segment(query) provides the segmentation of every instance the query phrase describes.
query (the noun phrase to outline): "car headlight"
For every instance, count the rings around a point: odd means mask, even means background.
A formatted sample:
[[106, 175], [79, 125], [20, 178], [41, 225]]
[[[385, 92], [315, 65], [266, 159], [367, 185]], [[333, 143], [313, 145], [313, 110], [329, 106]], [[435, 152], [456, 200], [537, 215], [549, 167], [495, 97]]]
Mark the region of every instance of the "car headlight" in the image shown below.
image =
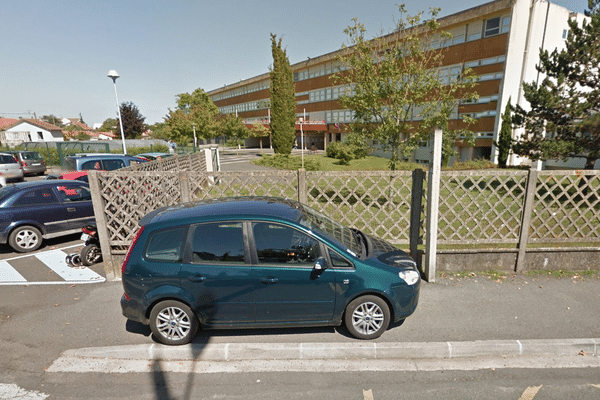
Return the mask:
[[420, 279], [420, 275], [417, 271], [411, 270], [407, 270], [403, 271], [399, 271], [399, 277], [405, 281], [408, 285], [413, 285], [417, 283]]

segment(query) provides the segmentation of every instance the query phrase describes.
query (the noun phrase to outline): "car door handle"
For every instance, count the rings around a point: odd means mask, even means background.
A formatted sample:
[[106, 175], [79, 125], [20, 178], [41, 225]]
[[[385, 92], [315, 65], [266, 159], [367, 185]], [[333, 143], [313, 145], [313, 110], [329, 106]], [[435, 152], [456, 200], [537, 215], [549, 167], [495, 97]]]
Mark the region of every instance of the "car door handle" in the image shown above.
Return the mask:
[[270, 277], [266, 278], [261, 278], [261, 282], [267, 284], [273, 284], [278, 282], [278, 279], [273, 277]]
[[76, 210], [76, 208], [68, 207], [67, 210], [69, 212], [75, 212]]
[[188, 276], [188, 280], [190, 280], [192, 282], [201, 282], [205, 281], [206, 278], [203, 276], [199, 275], [196, 275], [192, 276]]

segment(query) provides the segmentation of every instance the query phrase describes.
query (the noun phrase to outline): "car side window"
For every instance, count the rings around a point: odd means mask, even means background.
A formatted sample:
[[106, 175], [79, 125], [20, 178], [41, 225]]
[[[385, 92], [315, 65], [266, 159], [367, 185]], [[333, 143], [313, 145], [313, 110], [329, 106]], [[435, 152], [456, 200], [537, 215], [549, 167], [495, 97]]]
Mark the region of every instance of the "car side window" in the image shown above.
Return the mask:
[[192, 262], [206, 264], [220, 264], [224, 263], [245, 264], [245, 257], [242, 222], [220, 222], [218, 223], [212, 223], [200, 224], [195, 226], [192, 242]]
[[182, 256], [182, 250], [186, 239], [187, 227], [179, 227], [172, 229], [166, 229], [152, 233], [147, 243], [144, 258], [151, 261], [170, 262], [181, 262]]
[[89, 170], [101, 170], [102, 168], [102, 166], [99, 160], [93, 160], [91, 161], [87, 161], [81, 164], [81, 169], [82, 171]]
[[252, 224], [252, 229], [259, 263], [264, 264], [280, 264], [304, 266], [308, 265], [313, 266], [316, 260], [320, 255], [320, 246], [318, 241], [302, 232], [287, 226], [272, 223], [260, 222], [256, 222]]
[[333, 268], [354, 269], [354, 265], [344, 257], [332, 250], [330, 248], [328, 251], [331, 262]]
[[104, 168], [105, 170], [110, 171], [111, 171], [125, 167], [125, 164], [123, 160], [115, 159], [105, 159], [104, 161], [103, 159]]
[[47, 204], [58, 203], [58, 200], [56, 196], [53, 192], [51, 188], [43, 188], [39, 189], [31, 190], [20, 195], [13, 205], [14, 206], [32, 205]]
[[88, 188], [81, 186], [70, 184], [56, 186], [62, 202], [68, 202], [91, 201], [91, 193]]

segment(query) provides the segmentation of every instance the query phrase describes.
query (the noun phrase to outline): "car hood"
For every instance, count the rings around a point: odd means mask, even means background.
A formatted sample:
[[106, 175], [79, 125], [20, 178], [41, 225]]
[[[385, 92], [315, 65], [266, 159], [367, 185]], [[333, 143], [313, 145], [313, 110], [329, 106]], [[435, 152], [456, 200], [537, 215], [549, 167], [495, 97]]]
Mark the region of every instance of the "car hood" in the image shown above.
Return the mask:
[[370, 254], [371, 257], [376, 257], [381, 262], [392, 267], [413, 269], [417, 270], [416, 262], [404, 251], [399, 249], [387, 241], [377, 238], [373, 236], [367, 235], [367, 238], [369, 242]]

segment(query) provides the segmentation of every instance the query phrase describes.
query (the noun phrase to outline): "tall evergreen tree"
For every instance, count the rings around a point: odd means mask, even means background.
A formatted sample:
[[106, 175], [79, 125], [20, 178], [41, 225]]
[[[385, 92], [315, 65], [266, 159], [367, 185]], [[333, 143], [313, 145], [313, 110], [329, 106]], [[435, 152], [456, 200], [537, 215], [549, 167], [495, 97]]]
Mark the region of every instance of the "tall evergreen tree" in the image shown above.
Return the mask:
[[282, 39], [276, 40], [276, 35], [271, 34], [273, 65], [270, 73], [271, 119], [270, 123], [272, 135], [272, 141], [273, 149], [276, 154], [290, 154], [292, 149], [295, 138], [295, 125], [296, 117], [295, 108], [296, 104], [295, 99], [295, 93], [292, 70], [286, 52], [282, 47]]
[[570, 31], [565, 43], [565, 49], [561, 51], [554, 50], [550, 53], [545, 50], [540, 50], [540, 63], [535, 68], [546, 77], [539, 85], [535, 82], [523, 83], [524, 95], [531, 107], [528, 111], [519, 106], [515, 107], [514, 122], [516, 126], [523, 126], [525, 131], [513, 146], [513, 152], [526, 156], [534, 160], [563, 159], [580, 156], [587, 159], [585, 169], [592, 169], [596, 159], [600, 158], [600, 131], [589, 128], [589, 120], [600, 111], [600, 0], [588, 0], [589, 9], [586, 13], [590, 18], [579, 26], [575, 20], [569, 19]]
[[502, 122], [499, 134], [498, 142], [494, 144], [497, 146], [498, 155], [498, 165], [501, 167], [506, 167], [508, 158], [512, 145], [512, 115], [511, 110], [510, 97], [505, 108], [505, 111], [502, 115]]
[[[125, 139], [134, 139], [141, 136], [146, 130], [145, 118], [140, 112], [136, 105], [131, 102], [123, 102], [120, 107], [122, 121]], [[120, 135], [120, 126], [117, 124], [117, 134]]]

